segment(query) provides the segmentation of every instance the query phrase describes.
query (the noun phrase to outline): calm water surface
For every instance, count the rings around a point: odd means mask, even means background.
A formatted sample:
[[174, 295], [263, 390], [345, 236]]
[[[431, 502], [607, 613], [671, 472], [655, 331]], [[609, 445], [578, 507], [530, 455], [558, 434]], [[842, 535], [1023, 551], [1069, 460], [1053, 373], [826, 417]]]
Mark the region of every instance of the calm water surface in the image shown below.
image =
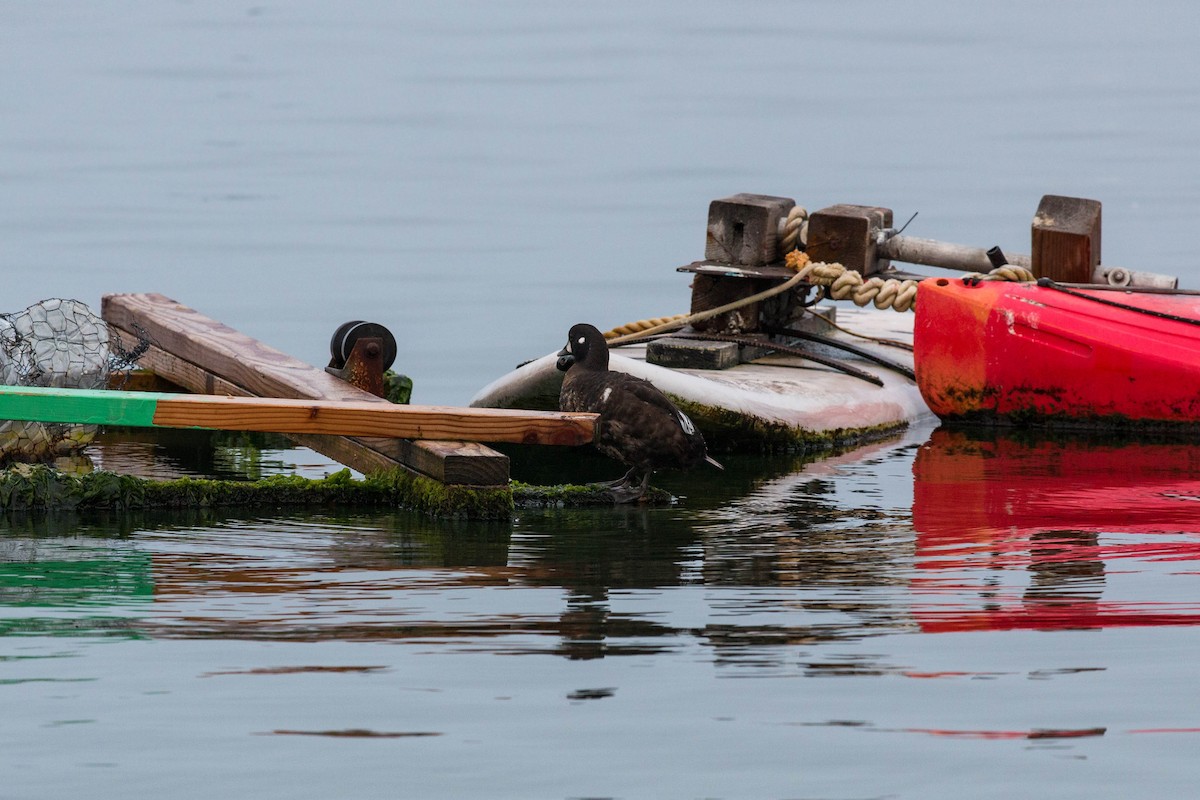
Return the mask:
[[[1200, 653], [1200, 465], [1190, 447], [978, 440], [921, 426], [903, 438], [824, 460], [731, 458], [728, 473], [663, 477], [682, 502], [668, 509], [524, 512], [505, 525], [440, 524], [412, 515], [8, 517], [0, 524], [0, 797], [775, 797], [779, 798], [1176, 797], [1194, 794], [1200, 711], [1193, 699]], [[7, 312], [55, 295], [97, 303], [104, 292], [159, 291], [316, 365], [326, 363], [329, 334], [346, 319], [376, 319], [394, 330], [417, 403], [459, 403], [519, 361], [557, 349], [568, 325], [585, 320], [603, 327], [686, 309], [688, 280], [673, 268], [701, 257], [708, 201], [742, 191], [792, 196], [811, 209], [839, 202], [886, 205], [918, 235], [1021, 252], [1043, 193], [1089, 196], [1104, 202], [1104, 261], [1200, 280], [1190, 234], [1200, 213], [1200, 6], [1190, 2], [1008, 3], [485, 3], [0, 2], [0, 256]], [[103, 456], [154, 474], [324, 471], [306, 452], [198, 448], [132, 440]]]
[[116, 519], [9, 517], [0, 529], [0, 770], [5, 798], [82, 796], [443, 797], [817, 797], [1186, 796], [1192, 782], [1200, 709], [1192, 702], [1200, 609], [1200, 459], [1181, 445], [1099, 445], [985, 439], [924, 427], [896, 440], [810, 463], [786, 459], [732, 466], [733, 480], [670, 508], [524, 512], [507, 524], [437, 523], [403, 513], [262, 518], [146, 515]]

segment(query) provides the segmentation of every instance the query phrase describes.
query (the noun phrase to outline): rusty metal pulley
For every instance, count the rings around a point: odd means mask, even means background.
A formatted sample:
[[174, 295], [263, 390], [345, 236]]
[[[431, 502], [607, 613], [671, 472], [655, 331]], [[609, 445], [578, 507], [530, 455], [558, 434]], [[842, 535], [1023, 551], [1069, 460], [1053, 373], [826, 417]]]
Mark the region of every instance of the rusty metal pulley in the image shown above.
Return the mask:
[[359, 320], [354, 320], [342, 324], [335, 331], [330, 342], [331, 361], [329, 366], [338, 369], [344, 368], [357, 342], [362, 339], [373, 338], [379, 339], [381, 351], [379, 357], [384, 372], [391, 367], [397, 355], [397, 343], [391, 332], [381, 324]]

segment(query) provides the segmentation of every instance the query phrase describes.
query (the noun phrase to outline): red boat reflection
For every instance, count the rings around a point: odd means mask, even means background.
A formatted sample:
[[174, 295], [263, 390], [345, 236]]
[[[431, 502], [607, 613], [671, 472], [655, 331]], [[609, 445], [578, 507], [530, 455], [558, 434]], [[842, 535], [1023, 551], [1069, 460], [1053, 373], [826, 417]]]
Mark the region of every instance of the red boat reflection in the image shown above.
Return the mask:
[[1098, 628], [1102, 627], [1200, 624], [1200, 448], [1179, 444], [1100, 445], [1081, 440], [1024, 442], [992, 434], [939, 428], [919, 451], [914, 463], [913, 521], [916, 532], [917, 576], [913, 588], [917, 620], [923, 631]]

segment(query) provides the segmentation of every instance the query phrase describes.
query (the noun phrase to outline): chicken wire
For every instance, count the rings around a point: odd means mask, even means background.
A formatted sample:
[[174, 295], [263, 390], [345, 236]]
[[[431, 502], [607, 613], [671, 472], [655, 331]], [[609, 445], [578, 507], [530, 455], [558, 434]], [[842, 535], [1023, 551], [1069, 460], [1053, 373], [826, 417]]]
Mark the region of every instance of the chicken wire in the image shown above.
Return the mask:
[[[149, 344], [142, 337], [132, 349], [126, 349], [119, 334], [82, 302], [68, 299], [48, 299], [32, 305], [20, 312], [0, 314], [0, 383], [16, 386], [97, 389], [108, 388], [111, 376], [127, 373]], [[0, 461], [40, 461], [77, 453], [94, 439], [98, 426], [4, 420], [0, 425]]]

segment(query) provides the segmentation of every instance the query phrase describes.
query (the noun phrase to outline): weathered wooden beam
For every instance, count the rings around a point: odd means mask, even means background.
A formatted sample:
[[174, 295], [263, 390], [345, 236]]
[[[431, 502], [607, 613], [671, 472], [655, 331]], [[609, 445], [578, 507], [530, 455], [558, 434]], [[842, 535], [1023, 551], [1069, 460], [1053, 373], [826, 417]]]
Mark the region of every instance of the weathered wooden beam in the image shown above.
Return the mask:
[[[507, 481], [509, 466], [509, 457], [478, 442], [427, 441], [416, 442], [404, 439], [358, 437], [350, 441], [365, 444], [373, 452], [390, 458], [443, 483], [473, 485], [493, 485]], [[497, 481], [496, 476], [501, 473], [505, 476], [503, 481]]]
[[23, 420], [58, 423], [344, 435], [464, 441], [486, 441], [547, 445], [579, 445], [591, 442], [596, 415], [565, 412], [541, 412], [521, 410], [408, 405], [354, 401], [320, 401], [295, 399], [13, 386], [0, 386], [0, 419]]
[[669, 337], [648, 342], [646, 352], [646, 359], [648, 363], [671, 367], [712, 370], [723, 370], [740, 364], [740, 346], [734, 342], [716, 341], [704, 341]]
[[[311, 449], [364, 474], [406, 466], [404, 459], [393, 457], [377, 444], [396, 440], [381, 439], [370, 442], [342, 436], [291, 433], [285, 435], [299, 445]], [[138, 360], [141, 366], [185, 390], [205, 394], [219, 394], [237, 396], [252, 396], [248, 391], [152, 345]], [[496, 458], [491, 458], [487, 469], [480, 469], [478, 463], [472, 470], [464, 471], [455, 466], [440, 468], [429, 475], [447, 483], [475, 485], [497, 485], [507, 483], [509, 476], [507, 456], [483, 447]], [[466, 443], [436, 443], [454, 447], [464, 447]], [[418, 471], [426, 471], [413, 466]]]
[[891, 209], [844, 204], [837, 204], [814, 213], [809, 217], [807, 253], [812, 260], [818, 262], [839, 262], [849, 269], [858, 271], [865, 277], [888, 268], [890, 262], [879, 257], [876, 251], [875, 231], [892, 227], [893, 214]]
[[1031, 265], [1035, 277], [1047, 277], [1060, 282], [1088, 283], [1101, 260], [1101, 202], [1093, 200], [1045, 194], [1033, 219]]
[[[193, 392], [323, 399], [367, 399], [386, 403], [334, 377], [159, 294], [106, 295], [102, 302], [102, 316], [111, 324], [129, 334], [140, 328], [163, 348], [152, 347], [139, 363]], [[411, 442], [411, 447], [397, 447], [394, 440], [382, 451], [370, 440], [322, 435], [288, 434], [295, 441], [363, 473], [403, 466], [453, 484], [482, 485], [506, 484], [509, 479], [509, 457], [490, 448], [462, 443]]]
[[783, 254], [779, 250], [779, 223], [795, 205], [795, 200], [788, 198], [744, 193], [710, 202], [706, 235], [705, 258], [730, 264], [751, 265], [766, 265], [782, 260]]

